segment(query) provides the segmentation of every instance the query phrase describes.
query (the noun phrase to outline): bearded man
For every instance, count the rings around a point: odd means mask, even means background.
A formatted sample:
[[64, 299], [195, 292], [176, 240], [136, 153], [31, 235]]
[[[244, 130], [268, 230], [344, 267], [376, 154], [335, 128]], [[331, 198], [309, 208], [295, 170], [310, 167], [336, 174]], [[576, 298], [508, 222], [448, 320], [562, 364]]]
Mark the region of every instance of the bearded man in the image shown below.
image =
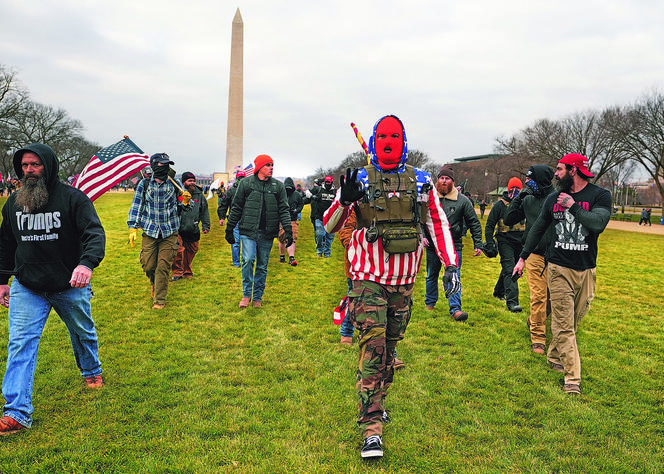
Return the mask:
[[385, 397], [393, 379], [396, 342], [402, 340], [411, 317], [413, 288], [424, 251], [421, 226], [426, 226], [436, 253], [445, 266], [444, 286], [448, 297], [460, 291], [455, 250], [447, 219], [438, 199], [430, 177], [426, 172], [407, 165], [407, 143], [403, 123], [395, 115], [388, 115], [377, 121], [369, 144], [370, 164], [364, 168], [352, 171], [348, 168], [345, 176], [341, 176], [339, 192], [322, 218], [327, 232], [334, 233], [342, 229], [354, 210], [356, 217], [356, 229], [352, 232], [347, 248], [352, 287], [348, 294], [348, 315], [358, 332], [359, 360], [357, 374], [357, 389], [359, 400], [358, 424], [364, 439], [361, 456], [365, 458], [383, 457], [382, 433], [386, 418]]
[[[199, 242], [201, 237], [199, 224], [202, 224], [202, 230], [204, 234], [208, 234], [210, 227], [210, 219], [207, 201], [203, 195], [203, 191], [196, 183], [195, 175], [189, 171], [182, 174], [182, 182], [184, 187], [191, 196], [190, 206], [182, 211], [180, 221], [180, 225], [178, 235], [178, 250], [172, 265], [173, 276], [171, 281], [177, 281], [183, 278], [193, 278], [193, 271], [191, 267], [193, 260], [199, 249]], [[179, 199], [184, 200], [183, 195]]]
[[552, 339], [547, 354], [548, 363], [552, 369], [564, 374], [563, 391], [569, 394], [580, 394], [581, 364], [577, 341], [577, 332], [580, 321], [587, 313], [594, 296], [596, 277], [597, 243], [599, 234], [604, 231], [610, 219], [612, 202], [610, 191], [589, 182], [594, 176], [588, 169], [588, 158], [576, 153], [564, 155], [558, 162], [554, 176], [557, 192], [551, 193], [544, 203], [539, 217], [529, 232], [520, 258], [514, 269], [514, 275], [521, 275], [527, 259], [544, 237], [549, 227], [554, 227], [555, 234], [547, 250], [547, 283], [550, 295]]
[[[9, 339], [6, 368], [2, 389], [6, 402], [3, 408], [4, 415], [0, 420], [0, 435], [14, 433], [32, 426], [32, 391], [39, 342], [50, 312], [53, 308], [67, 327], [78, 368], [88, 387], [97, 389], [103, 385], [101, 364], [98, 357], [97, 336], [90, 306], [92, 272], [105, 256], [105, 233], [94, 207], [88, 197], [79, 190], [58, 181], [59, 164], [54, 151], [44, 144], [35, 143], [17, 151], [13, 158], [14, 171], [21, 182], [21, 188], [8, 198], [2, 209], [3, 220], [0, 229], [0, 304], [9, 308]], [[14, 276], [10, 289], [7, 281]]]

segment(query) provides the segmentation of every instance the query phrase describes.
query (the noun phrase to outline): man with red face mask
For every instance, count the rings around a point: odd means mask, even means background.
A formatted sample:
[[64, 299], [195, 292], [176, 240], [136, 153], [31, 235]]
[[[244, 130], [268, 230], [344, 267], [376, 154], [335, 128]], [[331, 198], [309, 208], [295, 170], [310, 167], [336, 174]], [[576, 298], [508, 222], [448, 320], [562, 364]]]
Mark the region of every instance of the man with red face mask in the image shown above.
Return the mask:
[[357, 375], [357, 389], [359, 397], [359, 415], [358, 422], [364, 441], [361, 453], [362, 458], [374, 458], [383, 456], [382, 439], [386, 393], [393, 380], [394, 368], [394, 351], [398, 341], [402, 340], [411, 315], [413, 286], [423, 257], [422, 226], [426, 226], [437, 254], [446, 269], [443, 280], [447, 296], [457, 293], [461, 289], [457, 271], [457, 258], [447, 219], [438, 199], [430, 176], [425, 172], [407, 165], [407, 143], [403, 124], [396, 116], [390, 115], [379, 119], [369, 143], [370, 165], [341, 175], [339, 191], [323, 218], [326, 231], [333, 233], [340, 231], [354, 209], [357, 221], [347, 248], [352, 286], [348, 294], [350, 301], [347, 313], [359, 333], [358, 343], [360, 354]]

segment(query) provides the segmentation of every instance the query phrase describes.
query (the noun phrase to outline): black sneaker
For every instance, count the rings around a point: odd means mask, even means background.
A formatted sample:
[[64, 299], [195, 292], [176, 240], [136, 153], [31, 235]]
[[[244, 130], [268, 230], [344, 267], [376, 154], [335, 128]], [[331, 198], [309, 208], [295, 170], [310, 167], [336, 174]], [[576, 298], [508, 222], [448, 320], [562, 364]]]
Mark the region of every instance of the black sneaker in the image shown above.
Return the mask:
[[280, 255], [280, 263], [286, 263], [285, 256], [286, 255]]
[[511, 312], [516, 313], [522, 312], [522, 307], [519, 305], [516, 305], [512, 306], [508, 306], [508, 310]]
[[380, 436], [375, 435], [365, 438], [361, 452], [361, 458], [375, 458], [382, 457], [383, 455], [382, 441]]

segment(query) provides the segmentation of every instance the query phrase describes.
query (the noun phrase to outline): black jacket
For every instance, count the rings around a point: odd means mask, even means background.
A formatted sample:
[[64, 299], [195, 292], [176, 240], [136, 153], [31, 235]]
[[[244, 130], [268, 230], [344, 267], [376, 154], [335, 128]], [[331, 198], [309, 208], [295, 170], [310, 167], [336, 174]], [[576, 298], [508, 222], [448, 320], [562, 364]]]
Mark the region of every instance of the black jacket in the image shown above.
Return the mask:
[[284, 184], [286, 191], [288, 199], [290, 216], [291, 216], [291, 221], [297, 221], [299, 215], [303, 208], [304, 204], [302, 196], [295, 188], [294, 181], [289, 177], [284, 179]]
[[[0, 284], [7, 284], [11, 275], [15, 275], [21, 284], [34, 291], [57, 292], [71, 288], [69, 283], [73, 270], [80, 264], [94, 270], [105, 256], [105, 233], [92, 202], [83, 192], [58, 181], [59, 166], [56, 156], [50, 148], [41, 144], [33, 144], [23, 148], [40, 156], [45, 168], [45, 174], [49, 197], [47, 204], [35, 213], [27, 213], [15, 206], [16, 193], [9, 197], [2, 209], [3, 222], [0, 226]], [[14, 158], [14, 167], [17, 178], [22, 178], [21, 156], [18, 152]]]
[[200, 187], [196, 186], [195, 190], [192, 194], [191, 202], [189, 208], [183, 208], [180, 217], [180, 223], [179, 234], [185, 242], [195, 242], [200, 240], [200, 232], [199, 223], [202, 224], [203, 231], [209, 231], [210, 227], [210, 219], [207, 201]]
[[[550, 167], [546, 165], [534, 165], [529, 170], [529, 177], [537, 183], [537, 191], [526, 185], [520, 193], [511, 202], [503, 218], [504, 224], [509, 226], [516, 224], [525, 219], [526, 223], [523, 235], [523, 243], [525, 243], [529, 232], [539, 216], [543, 205], [547, 197], [551, 193], [555, 191], [551, 181], [555, 171]], [[555, 230], [552, 226], [539, 242], [532, 253], [545, 257], [546, 250], [553, 239], [555, 235]]]

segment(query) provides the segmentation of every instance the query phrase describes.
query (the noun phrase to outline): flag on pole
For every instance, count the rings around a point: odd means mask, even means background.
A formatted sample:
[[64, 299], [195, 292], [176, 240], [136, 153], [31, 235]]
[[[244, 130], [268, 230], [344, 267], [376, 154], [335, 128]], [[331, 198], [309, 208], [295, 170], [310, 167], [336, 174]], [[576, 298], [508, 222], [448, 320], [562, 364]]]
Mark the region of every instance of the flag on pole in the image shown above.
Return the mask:
[[218, 177], [211, 185], [209, 189], [209, 193], [206, 199], [207, 200], [211, 199], [214, 195], [214, 191], [219, 188], [222, 182], [222, 178]]
[[251, 164], [250, 164], [244, 169], [245, 173], [245, 177], [248, 177], [254, 174], [254, 167], [253, 163]]
[[148, 156], [126, 136], [122, 140], [97, 152], [83, 170], [74, 184], [74, 187], [82, 191], [93, 201], [105, 192], [121, 181], [131, 176], [150, 164]]

